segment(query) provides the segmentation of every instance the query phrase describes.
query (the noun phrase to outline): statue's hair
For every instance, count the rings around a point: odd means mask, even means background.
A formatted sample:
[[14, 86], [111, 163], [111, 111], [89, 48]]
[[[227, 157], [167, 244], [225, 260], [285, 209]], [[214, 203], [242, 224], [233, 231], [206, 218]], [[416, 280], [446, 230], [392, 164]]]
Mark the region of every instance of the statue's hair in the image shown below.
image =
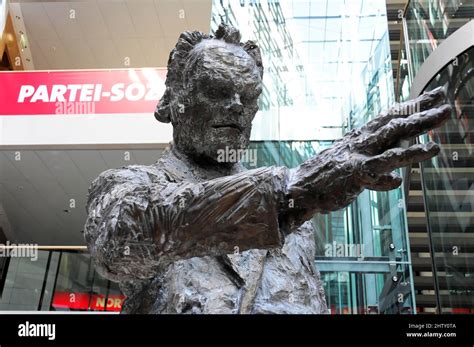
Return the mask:
[[238, 29], [224, 24], [220, 24], [216, 32], [214, 37], [198, 31], [187, 31], [181, 34], [175, 47], [171, 52], [168, 61], [168, 70], [165, 84], [166, 86], [165, 92], [155, 110], [155, 118], [161, 122], [168, 123], [171, 121], [171, 108], [172, 98], [174, 91], [183, 88], [183, 78], [185, 69], [190, 53], [196, 45], [206, 39], [221, 40], [227, 43], [239, 45], [253, 58], [259, 71], [261, 76], [263, 76], [263, 66], [259, 47], [252, 41], [248, 41], [245, 43], [240, 42], [241, 35]]

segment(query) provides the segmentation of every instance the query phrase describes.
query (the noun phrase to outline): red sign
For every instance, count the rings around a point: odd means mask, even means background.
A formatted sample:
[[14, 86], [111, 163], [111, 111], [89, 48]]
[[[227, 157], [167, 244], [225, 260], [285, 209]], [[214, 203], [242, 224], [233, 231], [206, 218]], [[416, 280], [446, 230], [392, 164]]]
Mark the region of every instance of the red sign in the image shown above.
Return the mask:
[[0, 72], [0, 115], [46, 115], [79, 114], [153, 113], [158, 102], [164, 92], [167, 69], [147, 68], [142, 69], [94, 70], [46, 71]]
[[120, 312], [125, 296], [121, 295], [107, 295], [109, 296], [95, 294], [67, 292], [55, 292], [53, 299], [52, 306], [58, 309], [86, 310], [101, 311], [111, 311]]

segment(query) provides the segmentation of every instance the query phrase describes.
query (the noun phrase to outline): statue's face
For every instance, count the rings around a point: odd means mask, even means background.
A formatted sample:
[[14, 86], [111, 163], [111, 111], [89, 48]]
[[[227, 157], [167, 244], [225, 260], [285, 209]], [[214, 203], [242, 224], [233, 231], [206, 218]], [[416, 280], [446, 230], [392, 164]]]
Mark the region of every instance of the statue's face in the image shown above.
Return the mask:
[[[178, 109], [176, 113], [178, 122], [174, 122], [174, 136], [179, 148], [189, 155], [196, 159], [217, 162], [219, 150], [236, 150], [246, 148], [249, 142], [252, 121], [258, 109], [257, 100], [262, 90], [260, 74], [254, 61], [241, 47], [216, 40], [206, 40], [196, 46], [190, 54], [189, 63], [185, 72], [185, 89], [182, 94], [183, 103], [178, 103]], [[225, 165], [230, 163], [221, 163]]]

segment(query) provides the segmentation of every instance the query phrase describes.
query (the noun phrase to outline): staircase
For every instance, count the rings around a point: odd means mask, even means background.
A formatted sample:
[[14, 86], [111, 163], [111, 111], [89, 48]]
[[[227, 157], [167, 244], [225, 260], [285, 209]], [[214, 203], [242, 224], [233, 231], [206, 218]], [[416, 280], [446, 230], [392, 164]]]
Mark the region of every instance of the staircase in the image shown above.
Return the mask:
[[[472, 210], [474, 195], [474, 169], [472, 151], [472, 145], [465, 144], [443, 145], [440, 161], [449, 160], [453, 147], [459, 152], [459, 158], [449, 163], [451, 167], [445, 169], [449, 174], [448, 190], [445, 180], [432, 178], [442, 176], [426, 175], [425, 182], [430, 197], [435, 197], [437, 203], [430, 203], [430, 225], [432, 232], [432, 239], [436, 255], [436, 262], [441, 309], [441, 313], [474, 313], [474, 214]], [[437, 301], [435, 294], [435, 289], [425, 210], [420, 172], [420, 167], [412, 167], [408, 199], [407, 213], [417, 311], [419, 313], [436, 313]], [[438, 172], [444, 168], [436, 168]]]

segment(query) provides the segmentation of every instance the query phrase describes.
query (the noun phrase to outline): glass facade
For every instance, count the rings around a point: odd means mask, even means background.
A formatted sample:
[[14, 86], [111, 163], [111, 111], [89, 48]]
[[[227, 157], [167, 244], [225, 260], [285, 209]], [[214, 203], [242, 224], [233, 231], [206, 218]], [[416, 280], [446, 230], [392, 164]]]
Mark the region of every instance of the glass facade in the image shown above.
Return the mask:
[[401, 52], [400, 69], [401, 69], [398, 93], [402, 99], [406, 99], [413, 79], [420, 67], [430, 54], [450, 35], [469, 21], [474, 18], [473, 3], [471, 0], [415, 0], [408, 2], [403, 19], [403, 30], [404, 34], [401, 38]]
[[466, 0], [461, 1], [457, 0], [441, 0], [436, 1], [430, 0], [414, 1], [410, 1], [405, 14], [406, 30], [410, 61], [410, 66], [413, 76], [414, 76], [428, 56], [450, 35], [459, 28], [473, 18], [472, 1]]
[[33, 258], [21, 257], [14, 257], [8, 258], [8, 265], [5, 267], [6, 271], [0, 301], [0, 310], [6, 310], [33, 311], [40, 310], [42, 306], [42, 290], [46, 272], [47, 272], [48, 257], [47, 253], [39, 252], [37, 256]]
[[13, 257], [9, 258], [8, 272], [0, 300], [0, 310], [15, 311], [96, 311], [119, 312], [124, 298], [119, 289], [117, 284], [104, 279], [95, 271], [90, 257], [87, 252], [78, 252], [38, 251], [35, 258], [24, 257], [20, 258]]
[[[392, 104], [395, 100], [389, 45], [385, 1], [306, 1], [213, 1], [211, 29], [215, 30], [221, 20], [242, 29], [243, 39], [254, 38], [261, 47], [265, 69], [264, 76], [264, 95], [253, 125], [251, 148], [257, 150], [257, 166], [282, 165], [294, 167], [328, 146], [347, 131], [362, 125]], [[402, 189], [389, 192], [364, 191], [356, 201], [345, 209], [326, 215], [317, 215], [312, 219], [318, 230], [316, 237], [317, 249], [316, 264], [322, 275], [330, 311], [335, 314], [414, 313], [414, 302], [404, 200]], [[287, 87], [291, 92], [287, 98], [282, 98], [279, 90]], [[293, 87], [292, 82], [298, 83], [298, 88]]]
[[[256, 166], [279, 165], [294, 167], [329, 146], [346, 132], [362, 125], [392, 104], [395, 99], [392, 74], [385, 0], [292, 0], [288, 1], [266, 0], [212, 0], [211, 34], [222, 21], [241, 29], [243, 39], [254, 39], [261, 48], [265, 67], [263, 92], [259, 101], [260, 108], [253, 125], [251, 149], [257, 152]], [[316, 240], [317, 250], [315, 261], [323, 279], [329, 308], [333, 314], [414, 313], [415, 304], [411, 268], [410, 250], [408, 242], [404, 191], [398, 189], [390, 192], [365, 191], [347, 208], [330, 214], [314, 216], [313, 221], [317, 228]], [[117, 285], [102, 279], [94, 270], [87, 252], [41, 251], [38, 256], [41, 260], [32, 266], [27, 260], [10, 259], [0, 309], [104, 311], [119, 311], [123, 298]], [[86, 182], [97, 176], [96, 167], [99, 172], [109, 168], [132, 164], [150, 164], [137, 155], [137, 161], [123, 163], [122, 151], [117, 152], [116, 160], [102, 164], [103, 158], [96, 158], [100, 150], [70, 152], [60, 151], [53, 153], [58, 159], [45, 162], [63, 169], [70, 162], [68, 156], [79, 156], [96, 165], [86, 173]], [[15, 280], [22, 272], [36, 274], [35, 282], [28, 284]], [[71, 178], [61, 183], [67, 188], [78, 183]], [[26, 295], [23, 301], [11, 294], [18, 290]], [[18, 191], [13, 191], [8, 197], [15, 198]], [[156, 158], [156, 151], [145, 156]], [[71, 211], [64, 210], [65, 216], [71, 216]], [[77, 229], [75, 238], [82, 237]]]
[[431, 90], [442, 84], [447, 88], [448, 98], [454, 105], [452, 118], [441, 127], [432, 131], [428, 136], [421, 137], [420, 141], [433, 140], [441, 144], [442, 151], [435, 159], [421, 163], [421, 171], [426, 213], [431, 239], [431, 255], [433, 259], [436, 293], [441, 312], [474, 313], [474, 191], [474, 139], [473, 135], [474, 101], [474, 46], [458, 58], [458, 64], [454, 66], [450, 65], [438, 73], [425, 90]]
[[[416, 293], [417, 308], [419, 312], [458, 313], [474, 313], [474, 277], [474, 199], [473, 139], [474, 63], [474, 47], [470, 46], [460, 56], [450, 56], [450, 52], [443, 52], [447, 57], [445, 66], [431, 76], [421, 76], [430, 83], [423, 87], [426, 92], [442, 85], [446, 88], [448, 101], [453, 107], [451, 118], [441, 127], [419, 138], [419, 142], [435, 141], [440, 144], [441, 151], [438, 156], [413, 168], [408, 215], [411, 242], [417, 249], [413, 270], [416, 274], [414, 281]], [[406, 99], [410, 93], [411, 85], [422, 65], [435, 50], [443, 50], [442, 42], [448, 39], [451, 34], [473, 19], [474, 11], [474, 1], [452, 1], [410, 1], [406, 9], [402, 50], [404, 52], [400, 67], [398, 95], [401, 100]]]

